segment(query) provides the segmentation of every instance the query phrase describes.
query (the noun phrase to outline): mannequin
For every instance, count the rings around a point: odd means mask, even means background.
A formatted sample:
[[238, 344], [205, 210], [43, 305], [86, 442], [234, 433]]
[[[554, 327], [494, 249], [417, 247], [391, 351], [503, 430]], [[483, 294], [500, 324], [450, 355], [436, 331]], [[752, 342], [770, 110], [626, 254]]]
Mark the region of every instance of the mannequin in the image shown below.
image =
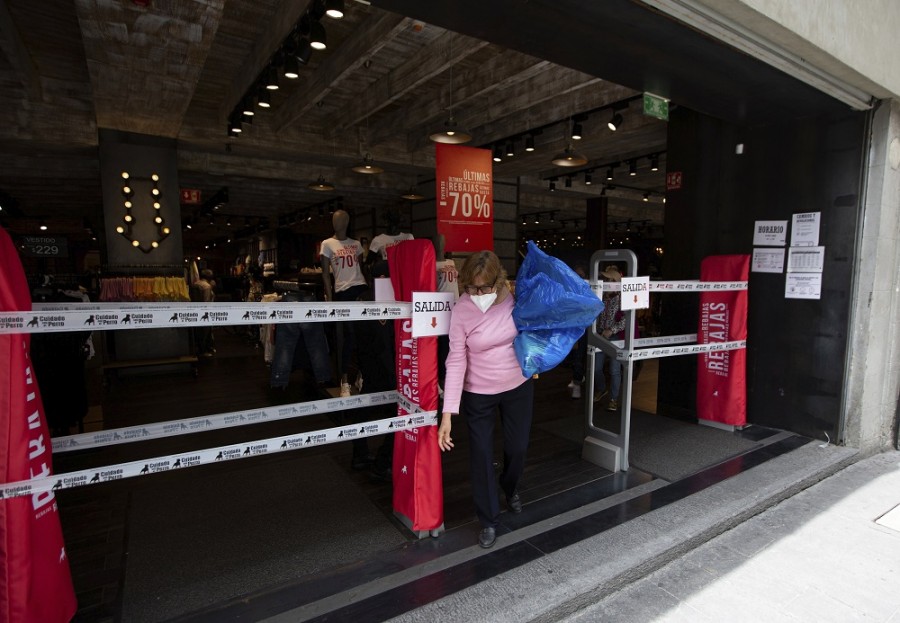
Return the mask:
[[[334, 235], [321, 243], [320, 258], [325, 296], [325, 301], [355, 301], [367, 286], [360, 264], [362, 251], [361, 243], [347, 235], [351, 216], [344, 210], [335, 210], [332, 220]], [[341, 397], [350, 396], [350, 389], [348, 375], [353, 369], [353, 355], [355, 348], [354, 328], [352, 322], [340, 322], [338, 334], [344, 333], [340, 348], [341, 386]], [[357, 380], [357, 387], [361, 386], [361, 376]], [[332, 285], [332, 274], [334, 281]]]
[[369, 249], [370, 253], [379, 254], [380, 259], [387, 260], [387, 248], [405, 240], [410, 240], [414, 238], [411, 233], [404, 233], [400, 231], [400, 216], [395, 208], [389, 208], [385, 211], [383, 219], [386, 225], [386, 232], [378, 235], [371, 242]]

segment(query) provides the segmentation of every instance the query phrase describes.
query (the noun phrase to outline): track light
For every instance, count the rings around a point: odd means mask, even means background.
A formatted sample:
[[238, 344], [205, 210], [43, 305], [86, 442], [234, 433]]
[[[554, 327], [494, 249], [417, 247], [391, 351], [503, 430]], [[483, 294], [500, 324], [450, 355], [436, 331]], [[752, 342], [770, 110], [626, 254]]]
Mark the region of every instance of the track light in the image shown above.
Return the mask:
[[49, 228], [48, 227], [43, 219], [41, 219], [39, 223], [39, 230], [41, 231], [45, 231]]
[[334, 19], [341, 19], [344, 15], [344, 0], [326, 0], [325, 5], [325, 14]]
[[525, 152], [532, 152], [535, 150], [534, 137], [531, 133], [525, 136]]
[[502, 153], [501, 149], [499, 145], [495, 145], [493, 151], [492, 161], [496, 162], [502, 162]]
[[556, 184], [555, 180], [550, 180], [549, 183], [548, 188], [550, 192], [554, 192], [556, 189]]
[[229, 129], [232, 134], [239, 134], [243, 131], [239, 120], [232, 117], [229, 121]]
[[250, 117], [255, 115], [255, 111], [253, 105], [252, 98], [246, 96], [242, 101], [241, 105], [242, 115]]
[[276, 68], [274, 65], [270, 65], [266, 72], [266, 76], [264, 84], [266, 89], [271, 91], [274, 90], [278, 90], [279, 86], [278, 81], [278, 73]]
[[659, 170], [659, 156], [655, 154], [651, 157], [651, 161], [650, 170], [654, 172], [655, 172]]
[[[535, 226], [540, 224], [540, 213], [536, 213], [534, 221]], [[554, 184], [555, 184], [555, 182], [551, 182]]]
[[584, 184], [587, 185], [591, 185], [592, 183], [592, 175], [590, 172], [586, 172], [584, 176]]
[[568, 167], [582, 166], [587, 163], [587, 158], [584, 156], [573, 151], [570, 145], [562, 152], [553, 157], [552, 163], [557, 166]]
[[525, 216], [526, 215], [523, 215], [521, 225], [523, 226], [527, 226], [527, 220]]
[[572, 127], [571, 138], [574, 140], [581, 140], [583, 137], [583, 132], [581, 123], [575, 122]]
[[556, 213], [552, 212], [550, 214], [550, 222], [553, 223], [555, 222], [555, 214]]
[[294, 54], [287, 54], [285, 60], [283, 74], [286, 79], [297, 79], [299, 76], [299, 62], [297, 56]]
[[298, 61], [303, 64], [307, 64], [311, 56], [312, 50], [311, 44], [307, 38], [303, 37], [299, 39], [295, 53], [295, 55]]
[[313, 21], [310, 25], [309, 41], [312, 48], [316, 50], [322, 50], [326, 49], [327, 45], [326, 43], [327, 37], [325, 29], [318, 21]]
[[264, 89], [260, 89], [257, 100], [257, 105], [262, 108], [271, 108], [271, 98], [268, 90]]
[[633, 159], [629, 161], [629, 176], [636, 176], [637, 172], [636, 165], [636, 161], [637, 160]]
[[512, 141], [507, 142], [506, 151], [506, 156], [509, 157], [513, 157], [515, 154], [514, 149], [514, 145]]
[[644, 192], [642, 200], [645, 202], [649, 202], [649, 198], [650, 196], [648, 192]]
[[611, 165], [607, 170], [606, 176], [606, 180], [611, 182], [614, 178], [614, 169]]
[[608, 128], [612, 131], [616, 131], [618, 127], [622, 124], [623, 118], [621, 114], [617, 112], [615, 112], [612, 117], [608, 124]]

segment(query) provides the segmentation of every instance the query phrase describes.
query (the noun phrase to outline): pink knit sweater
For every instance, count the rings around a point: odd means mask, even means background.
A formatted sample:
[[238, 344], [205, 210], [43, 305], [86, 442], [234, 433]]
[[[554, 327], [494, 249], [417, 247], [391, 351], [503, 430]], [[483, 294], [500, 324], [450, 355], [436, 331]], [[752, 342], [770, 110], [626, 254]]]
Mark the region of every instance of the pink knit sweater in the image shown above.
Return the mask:
[[514, 389], [526, 381], [515, 355], [513, 341], [518, 332], [512, 318], [513, 298], [510, 293], [504, 301], [491, 307], [485, 314], [474, 304], [468, 294], [462, 294], [452, 312], [449, 333], [450, 350], [446, 363], [443, 412], [458, 413], [462, 390], [482, 394], [497, 394]]

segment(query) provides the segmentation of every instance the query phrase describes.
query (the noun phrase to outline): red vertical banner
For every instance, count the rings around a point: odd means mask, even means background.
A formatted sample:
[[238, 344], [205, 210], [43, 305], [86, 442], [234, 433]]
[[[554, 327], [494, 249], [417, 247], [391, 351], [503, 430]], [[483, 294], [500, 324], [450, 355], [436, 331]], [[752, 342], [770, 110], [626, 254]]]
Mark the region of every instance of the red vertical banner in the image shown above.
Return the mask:
[[[734, 426], [746, 425], [746, 349], [735, 350], [701, 353], [698, 358], [697, 401], [698, 419]], [[748, 290], [741, 291], [701, 292], [700, 297], [700, 317], [698, 331], [699, 344], [745, 340], [747, 335]], [[701, 263], [701, 281], [749, 281], [750, 255], [723, 255], [707, 257]]]
[[[441, 455], [437, 440], [437, 426], [431, 425], [395, 433], [392, 468], [394, 512], [414, 531], [430, 531], [441, 527], [443, 523], [443, 501]], [[426, 411], [436, 411], [438, 403], [437, 366], [437, 337], [412, 338], [412, 319], [395, 320], [395, 337], [398, 391], [411, 402]], [[425, 239], [404, 241], [387, 249], [390, 274], [396, 301], [411, 302], [413, 291], [432, 292], [436, 289], [435, 253], [431, 242]], [[408, 415], [402, 407], [398, 407], [399, 416]]]
[[[15, 623], [54, 623], [68, 621], [74, 616], [77, 606], [61, 530], [56, 499], [53, 492], [0, 500], [0, 621]], [[29, 358], [30, 335], [25, 334], [0, 335], [0, 480], [5, 483], [52, 475], [51, 441], [38, 386]], [[5, 230], [0, 229], [0, 311], [27, 311], [31, 309], [30, 292], [14, 245]]]
[[482, 149], [450, 144], [436, 143], [436, 196], [437, 232], [445, 236], [445, 250], [452, 252], [473, 252], [487, 249], [493, 251], [493, 180], [491, 150]]

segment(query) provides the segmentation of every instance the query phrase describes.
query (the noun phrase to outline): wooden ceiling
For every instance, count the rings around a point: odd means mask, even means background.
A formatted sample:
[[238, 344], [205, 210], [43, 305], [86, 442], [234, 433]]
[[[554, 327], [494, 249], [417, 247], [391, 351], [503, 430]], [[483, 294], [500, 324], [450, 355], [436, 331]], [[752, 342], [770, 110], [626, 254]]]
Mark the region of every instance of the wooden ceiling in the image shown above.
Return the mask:
[[[6, 0], [0, 9], [0, 190], [18, 207], [0, 212], [0, 218], [13, 232], [28, 232], [40, 218], [80, 230], [82, 222], [103, 223], [98, 156], [98, 129], [111, 129], [176, 139], [180, 186], [200, 189], [206, 198], [225, 186], [229, 188], [228, 214], [271, 219], [321, 202], [324, 197], [306, 186], [321, 175], [334, 184], [347, 209], [363, 212], [401, 204], [400, 194], [414, 184], [427, 185], [433, 178], [434, 148], [426, 136], [450, 114], [473, 134], [472, 146], [514, 143], [515, 155], [495, 164], [495, 178], [521, 182], [520, 213], [554, 212], [556, 221], [585, 219], [585, 199], [600, 194], [607, 164], [619, 163], [610, 205], [611, 220], [645, 220], [662, 225], [666, 124], [641, 114], [639, 92], [592, 75], [359, 2], [347, 0], [343, 19], [320, 18], [327, 31], [327, 50], [314, 52], [296, 80], [281, 79], [269, 110], [260, 109], [238, 139], [226, 136], [226, 121], [304, 14], [318, 9], [312, 0], [156, 0], [147, 3], [133, 0]], [[590, 160], [566, 186], [566, 171], [549, 161], [570, 143]], [[361, 175], [350, 170], [368, 153], [386, 171], [379, 175]], [[613, 133], [605, 127], [615, 105], [627, 106], [621, 128]], [[573, 117], [585, 114], [582, 141], [567, 138]], [[537, 128], [535, 152], [524, 153], [523, 134]], [[597, 166], [591, 187], [584, 184], [584, 169]], [[650, 154], [660, 154], [660, 171], [650, 172]], [[626, 161], [635, 157], [639, 175], [628, 176]], [[548, 178], [558, 176], [556, 193], [548, 191]], [[653, 192], [649, 203], [642, 200], [643, 191]]]

